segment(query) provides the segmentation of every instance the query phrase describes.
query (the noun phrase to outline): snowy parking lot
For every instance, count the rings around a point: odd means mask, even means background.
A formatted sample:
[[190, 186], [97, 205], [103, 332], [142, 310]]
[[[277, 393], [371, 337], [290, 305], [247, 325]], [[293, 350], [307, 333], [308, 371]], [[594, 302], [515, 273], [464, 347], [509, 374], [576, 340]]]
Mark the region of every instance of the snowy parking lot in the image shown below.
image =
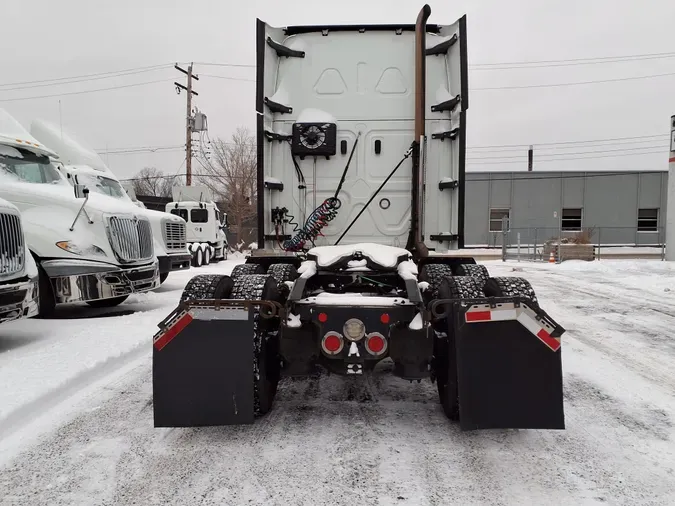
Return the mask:
[[433, 383], [412, 384], [392, 376], [385, 361], [369, 380], [322, 376], [282, 383], [272, 412], [251, 426], [193, 429], [154, 429], [152, 417], [151, 339], [157, 325], [176, 305], [183, 287], [195, 273], [228, 273], [242, 258], [172, 275], [156, 292], [133, 297], [117, 308], [97, 311], [85, 306], [67, 307], [53, 320], [16, 321], [0, 328], [0, 505], [209, 504], [332, 505], [337, 504], [422, 505], [461, 504], [675, 504], [675, 266], [656, 260], [610, 260], [556, 264], [485, 261], [492, 276], [520, 275], [531, 282], [544, 309], [566, 329], [563, 340], [566, 431], [495, 430], [463, 433], [443, 415]]

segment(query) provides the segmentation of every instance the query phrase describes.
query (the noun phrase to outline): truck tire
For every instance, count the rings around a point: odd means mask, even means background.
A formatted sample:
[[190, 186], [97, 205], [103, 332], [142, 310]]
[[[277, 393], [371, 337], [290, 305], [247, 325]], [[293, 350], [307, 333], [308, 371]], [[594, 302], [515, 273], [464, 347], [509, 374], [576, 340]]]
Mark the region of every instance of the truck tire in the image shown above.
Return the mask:
[[225, 299], [229, 298], [234, 284], [233, 280], [229, 276], [223, 275], [197, 275], [190, 280], [185, 287], [181, 296], [180, 303], [190, 300], [200, 300]]
[[203, 264], [204, 266], [208, 266], [211, 262], [212, 252], [210, 247], [208, 247], [203, 250]]
[[55, 312], [56, 303], [51, 282], [43, 268], [38, 263], [38, 271], [39, 275], [38, 282], [38, 295], [39, 307], [38, 318], [52, 318]]
[[534, 309], [538, 309], [539, 305], [536, 295], [530, 283], [525, 279], [517, 277], [498, 277], [494, 278], [489, 278], [485, 284], [483, 289], [487, 297], [520, 297], [530, 300]]
[[268, 269], [267, 273], [273, 277], [277, 283], [278, 290], [284, 297], [285, 300], [290, 292], [290, 287], [285, 283], [295, 281], [299, 275], [296, 268], [291, 264], [272, 264]]
[[476, 264], [461, 264], [457, 266], [456, 273], [459, 276], [470, 276], [481, 280], [484, 285], [490, 277], [489, 273], [487, 269], [484, 265]]
[[[434, 367], [440, 403], [447, 418], [454, 421], [459, 421], [459, 403], [456, 350], [453, 317], [452, 311], [447, 318], [447, 330], [445, 338], [437, 337], [434, 344]], [[479, 279], [472, 277], [448, 277], [443, 280], [438, 290], [438, 296], [442, 299], [468, 299], [485, 297], [482, 288], [482, 283]]]
[[112, 298], [96, 300], [86, 302], [90, 307], [97, 308], [108, 308], [117, 306], [126, 301], [129, 295], [120, 296]]
[[234, 279], [236, 279], [242, 275], [262, 274], [266, 273], [264, 267], [259, 264], [254, 264], [239, 264], [234, 267], [230, 275]]
[[443, 264], [425, 264], [422, 268], [418, 277], [419, 282], [427, 282], [429, 285], [428, 289], [423, 292], [425, 299], [432, 300], [438, 298], [438, 289], [442, 281], [447, 277], [452, 277], [452, 271], [449, 265]]
[[169, 273], [170, 272], [163, 272], [165, 273], [160, 273], [160, 278], [159, 276], [160, 281], [160, 285], [164, 283], [168, 277]]
[[[277, 389], [280, 376], [279, 343], [278, 338], [279, 318], [265, 318], [260, 315], [260, 311], [256, 309], [254, 313], [254, 331], [253, 335], [254, 363], [253, 377], [254, 381], [254, 416], [261, 416], [270, 411]], [[267, 300], [280, 302], [282, 298], [278, 290], [276, 280], [271, 276], [264, 274], [256, 274], [248, 275], [244, 274], [235, 279], [232, 294], [232, 299], [249, 300]]]
[[202, 266], [203, 264], [203, 254], [201, 246], [198, 246], [193, 252], [192, 265], [197, 268]]

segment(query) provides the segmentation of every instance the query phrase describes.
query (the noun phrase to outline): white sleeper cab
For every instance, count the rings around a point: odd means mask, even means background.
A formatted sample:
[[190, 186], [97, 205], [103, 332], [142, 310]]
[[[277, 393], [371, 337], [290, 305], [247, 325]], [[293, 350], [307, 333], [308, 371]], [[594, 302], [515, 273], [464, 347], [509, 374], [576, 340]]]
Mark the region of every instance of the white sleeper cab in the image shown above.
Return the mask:
[[20, 213], [18, 208], [0, 197], [0, 323], [23, 318], [35, 316], [38, 312], [38, 273], [36, 265], [26, 245]]
[[91, 192], [83, 185], [72, 186], [52, 164], [50, 157], [57, 157], [56, 153], [33, 137], [9, 114], [0, 109], [0, 197], [9, 201], [19, 209], [23, 223], [26, 243], [37, 264], [39, 280], [39, 316], [49, 316], [58, 303], [85, 302], [94, 307], [107, 307], [120, 304], [132, 293], [152, 290], [159, 286], [158, 260], [154, 252], [152, 228], [149, 221], [137, 206], [97, 193]]
[[178, 216], [163, 212], [146, 209], [144, 205], [131, 197], [116, 176], [106, 165], [97, 153], [84, 146], [71, 135], [63, 132], [61, 128], [44, 120], [38, 119], [31, 123], [31, 135], [41, 142], [58, 152], [58, 160], [51, 160], [56, 168], [62, 172], [71, 185], [85, 185], [89, 190], [139, 207], [136, 213], [147, 218], [151, 224], [154, 240], [154, 250], [159, 262], [160, 282], [164, 283], [170, 272], [189, 269], [191, 262], [191, 255], [187, 248], [186, 233], [186, 222]]

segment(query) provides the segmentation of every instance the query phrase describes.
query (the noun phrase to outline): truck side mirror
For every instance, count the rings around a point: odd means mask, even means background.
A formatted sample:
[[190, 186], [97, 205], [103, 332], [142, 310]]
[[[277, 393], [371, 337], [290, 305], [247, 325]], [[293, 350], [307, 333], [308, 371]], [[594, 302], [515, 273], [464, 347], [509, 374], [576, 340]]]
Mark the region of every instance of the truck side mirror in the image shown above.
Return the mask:
[[86, 185], [79, 184], [75, 184], [74, 187], [74, 191], [75, 197], [79, 199], [82, 198], [87, 198], [88, 194], [89, 194], [89, 190], [86, 186]]

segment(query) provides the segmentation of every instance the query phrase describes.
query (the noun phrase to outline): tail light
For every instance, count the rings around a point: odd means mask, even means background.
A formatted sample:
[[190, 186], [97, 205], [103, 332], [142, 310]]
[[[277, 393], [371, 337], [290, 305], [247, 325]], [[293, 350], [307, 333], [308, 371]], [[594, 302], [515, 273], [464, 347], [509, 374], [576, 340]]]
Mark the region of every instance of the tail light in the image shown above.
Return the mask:
[[367, 351], [371, 354], [377, 356], [381, 355], [386, 352], [387, 347], [387, 343], [386, 339], [382, 334], [376, 333], [371, 333], [366, 336], [365, 345]]
[[336, 332], [329, 332], [322, 338], [322, 347], [325, 353], [329, 355], [335, 355], [341, 352], [344, 346], [344, 341], [341, 335]]

